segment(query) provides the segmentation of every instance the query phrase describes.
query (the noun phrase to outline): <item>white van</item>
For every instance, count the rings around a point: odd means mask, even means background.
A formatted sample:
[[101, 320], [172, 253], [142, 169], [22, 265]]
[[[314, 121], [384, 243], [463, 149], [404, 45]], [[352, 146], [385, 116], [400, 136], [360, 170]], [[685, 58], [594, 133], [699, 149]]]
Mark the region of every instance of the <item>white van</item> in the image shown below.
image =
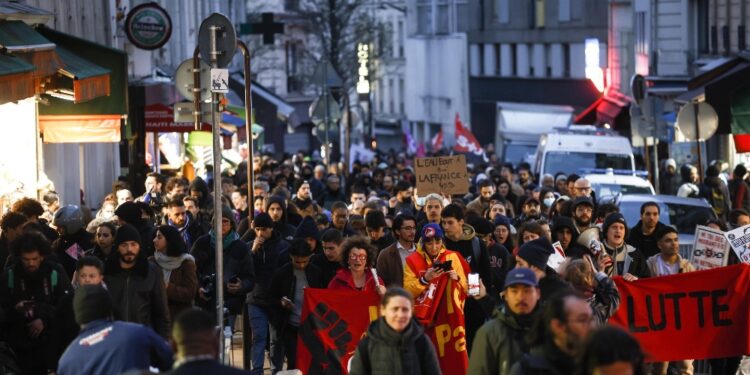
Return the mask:
[[538, 143], [534, 171], [540, 176], [547, 173], [553, 175], [561, 172], [567, 175], [574, 173], [581, 175], [586, 174], [589, 170], [611, 168], [619, 174], [629, 170], [635, 175], [635, 163], [631, 145], [628, 139], [611, 130], [602, 129], [587, 125], [574, 125], [569, 128], [542, 135]]

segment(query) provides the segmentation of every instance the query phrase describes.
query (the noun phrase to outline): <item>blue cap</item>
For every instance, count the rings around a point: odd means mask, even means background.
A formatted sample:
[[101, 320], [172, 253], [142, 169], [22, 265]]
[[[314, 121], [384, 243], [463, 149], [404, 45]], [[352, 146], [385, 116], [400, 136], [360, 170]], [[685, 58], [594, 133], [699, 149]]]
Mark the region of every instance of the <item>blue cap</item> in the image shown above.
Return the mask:
[[422, 229], [421, 237], [423, 241], [427, 241], [431, 240], [436, 237], [442, 239], [444, 238], [444, 234], [442, 229], [439, 224], [430, 223], [425, 225]]
[[535, 287], [538, 287], [537, 277], [531, 269], [527, 268], [516, 268], [509, 271], [507, 275], [505, 280], [504, 289], [508, 288], [508, 287], [513, 285], [522, 284]]

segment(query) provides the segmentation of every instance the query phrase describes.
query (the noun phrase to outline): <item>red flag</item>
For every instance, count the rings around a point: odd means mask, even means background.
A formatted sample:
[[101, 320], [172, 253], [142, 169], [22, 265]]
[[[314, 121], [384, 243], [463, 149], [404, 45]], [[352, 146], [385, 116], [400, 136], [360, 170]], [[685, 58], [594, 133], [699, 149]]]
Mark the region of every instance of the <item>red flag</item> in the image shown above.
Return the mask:
[[640, 342], [651, 361], [671, 361], [687, 359], [700, 359], [738, 356], [750, 353], [749, 305], [750, 299], [750, 264], [740, 264], [731, 266], [661, 277], [657, 277], [628, 282], [619, 277], [614, 279], [621, 296], [622, 303], [610, 322], [630, 331]]
[[349, 360], [353, 357], [357, 345], [371, 322], [379, 317], [379, 297], [375, 293], [352, 291], [340, 291], [323, 289], [305, 288], [304, 297], [298, 338], [297, 367], [302, 370], [304, 374], [312, 375], [323, 374], [347, 374]]
[[442, 149], [443, 143], [443, 133], [441, 129], [431, 140], [431, 144], [433, 152], [436, 152]]
[[472, 154], [476, 156], [480, 156], [485, 160], [487, 160], [484, 151], [472, 132], [464, 127], [457, 112], [456, 114], [455, 123], [455, 135], [456, 143], [454, 147], [455, 152]]
[[750, 134], [734, 134], [733, 136], [735, 144], [736, 152], [741, 153], [750, 152]]

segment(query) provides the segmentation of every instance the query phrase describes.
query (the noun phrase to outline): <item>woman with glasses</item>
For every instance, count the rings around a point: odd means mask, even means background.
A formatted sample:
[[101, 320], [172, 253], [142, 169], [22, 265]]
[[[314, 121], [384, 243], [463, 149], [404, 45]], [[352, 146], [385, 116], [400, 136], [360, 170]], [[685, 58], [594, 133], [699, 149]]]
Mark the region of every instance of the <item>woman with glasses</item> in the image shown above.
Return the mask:
[[355, 236], [348, 239], [342, 244], [343, 250], [342, 259], [344, 263], [344, 268], [338, 271], [335, 276], [328, 285], [328, 289], [337, 290], [352, 290], [368, 292], [375, 292], [382, 296], [386, 290], [383, 280], [379, 277], [375, 280], [372, 266], [375, 263], [376, 249], [372, 246], [367, 238], [360, 236]]

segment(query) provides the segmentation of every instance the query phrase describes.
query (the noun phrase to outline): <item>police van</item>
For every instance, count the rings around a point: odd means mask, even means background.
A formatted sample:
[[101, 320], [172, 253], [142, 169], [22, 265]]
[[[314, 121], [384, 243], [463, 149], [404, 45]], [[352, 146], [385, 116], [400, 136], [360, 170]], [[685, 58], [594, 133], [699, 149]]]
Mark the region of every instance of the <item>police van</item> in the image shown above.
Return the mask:
[[612, 169], [620, 173], [630, 171], [635, 175], [635, 162], [630, 141], [614, 131], [587, 125], [574, 125], [568, 128], [545, 134], [541, 136], [537, 147], [534, 171], [539, 177], [545, 174], [555, 175], [559, 173], [584, 175], [588, 170], [605, 169]]

